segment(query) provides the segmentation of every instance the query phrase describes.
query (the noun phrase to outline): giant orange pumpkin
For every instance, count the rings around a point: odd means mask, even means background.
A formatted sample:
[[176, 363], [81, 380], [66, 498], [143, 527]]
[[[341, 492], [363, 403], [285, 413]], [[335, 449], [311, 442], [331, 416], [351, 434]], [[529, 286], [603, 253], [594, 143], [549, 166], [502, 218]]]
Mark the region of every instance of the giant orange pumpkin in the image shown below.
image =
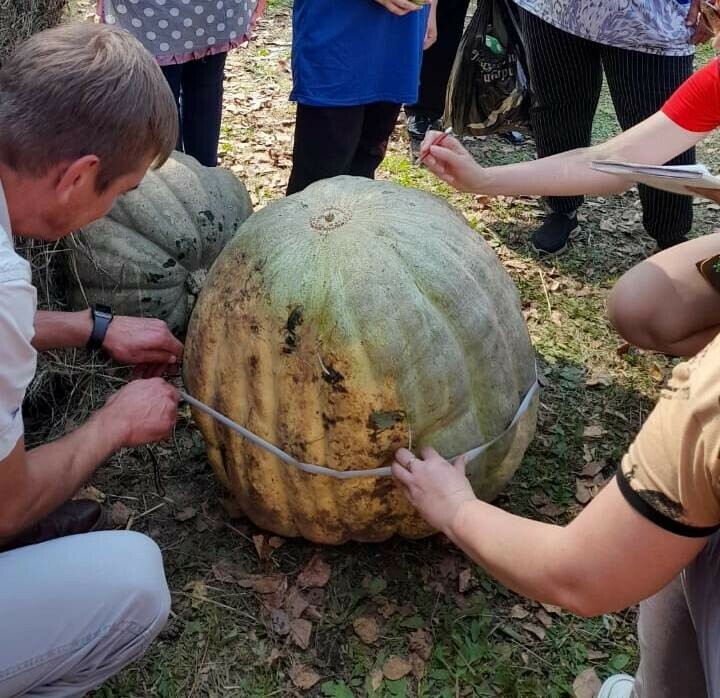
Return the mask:
[[[435, 196], [389, 183], [350, 177], [339, 177], [314, 184], [305, 191], [272, 204], [250, 217], [214, 264], [191, 319], [186, 347], [185, 380], [191, 394], [303, 461], [340, 470], [370, 469], [389, 464], [395, 449], [410, 442], [415, 449], [428, 444], [450, 457], [503, 434], [535, 380], [534, 355], [513, 283], [490, 248], [454, 209]], [[433, 532], [406, 501], [391, 478], [377, 477], [342, 480], [304, 473], [284, 463], [198, 411], [196, 415], [216, 474], [256, 525], [286, 536], [303, 536], [315, 542], [381, 541], [395, 534], [418, 538]], [[476, 494], [487, 499], [494, 497], [515, 471], [535, 430], [537, 398], [515, 427], [467, 467]]]

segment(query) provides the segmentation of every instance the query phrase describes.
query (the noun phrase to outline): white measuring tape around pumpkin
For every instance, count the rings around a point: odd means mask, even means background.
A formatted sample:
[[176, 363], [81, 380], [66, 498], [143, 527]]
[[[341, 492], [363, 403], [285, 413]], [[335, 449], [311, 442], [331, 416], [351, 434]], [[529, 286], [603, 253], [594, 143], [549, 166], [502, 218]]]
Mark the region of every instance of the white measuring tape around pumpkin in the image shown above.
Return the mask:
[[[180, 391], [181, 398], [186, 402], [243, 437], [284, 462], [310, 474], [327, 476], [342, 480], [347, 479], [366, 477], [386, 477], [391, 476], [391, 467], [385, 467], [363, 470], [338, 471], [327, 467], [301, 462], [281, 449], [202, 402], [190, 395], [184, 391]], [[488, 442], [464, 453], [447, 459], [453, 461], [462, 456], [469, 462], [486, 451], [509, 433], [514, 428], [529, 409], [535, 396], [540, 388], [536, 379], [532, 386], [525, 395], [508, 427], [500, 434]]]

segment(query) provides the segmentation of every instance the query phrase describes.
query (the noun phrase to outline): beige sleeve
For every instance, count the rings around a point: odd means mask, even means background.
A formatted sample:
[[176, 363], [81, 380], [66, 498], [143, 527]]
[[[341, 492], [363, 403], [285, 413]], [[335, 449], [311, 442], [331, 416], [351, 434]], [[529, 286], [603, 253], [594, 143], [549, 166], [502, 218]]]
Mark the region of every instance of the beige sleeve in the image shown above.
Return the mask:
[[[720, 501], [716, 487], [718, 472], [718, 450], [720, 446], [720, 406], [716, 407], [717, 418], [707, 420], [707, 407], [702, 405], [702, 400], [691, 399], [689, 385], [676, 390], [667, 390], [643, 426], [624, 458], [618, 473], [618, 483], [623, 494], [630, 504], [645, 517], [664, 528], [680, 535], [700, 537], [710, 535], [720, 526]], [[715, 397], [714, 404], [719, 405]]]

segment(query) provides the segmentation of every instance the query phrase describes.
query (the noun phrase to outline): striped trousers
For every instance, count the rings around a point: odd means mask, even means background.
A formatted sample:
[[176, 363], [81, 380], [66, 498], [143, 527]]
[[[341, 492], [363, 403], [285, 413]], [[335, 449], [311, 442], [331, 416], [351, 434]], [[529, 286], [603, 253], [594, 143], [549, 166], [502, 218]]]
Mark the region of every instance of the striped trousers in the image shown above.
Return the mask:
[[[533, 96], [531, 118], [538, 158], [590, 145], [592, 126], [602, 87], [604, 72], [618, 119], [623, 130], [628, 129], [657, 112], [672, 93], [693, 73], [693, 56], [662, 56], [606, 46], [562, 31], [521, 8], [521, 20]], [[692, 199], [640, 185], [644, 227], [662, 249], [680, 242], [692, 227]], [[571, 214], [583, 203], [583, 197], [551, 197], [546, 201], [551, 211]], [[672, 160], [670, 164], [690, 164], [695, 162], [695, 152], [693, 148]]]

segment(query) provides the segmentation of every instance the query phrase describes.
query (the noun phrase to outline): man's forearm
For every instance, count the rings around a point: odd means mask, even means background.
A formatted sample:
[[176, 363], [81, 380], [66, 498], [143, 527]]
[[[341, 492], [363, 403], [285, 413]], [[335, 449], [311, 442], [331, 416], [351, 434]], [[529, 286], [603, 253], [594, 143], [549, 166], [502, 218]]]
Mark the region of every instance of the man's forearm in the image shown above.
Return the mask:
[[89, 310], [75, 312], [43, 311], [37, 311], [35, 318], [35, 334], [32, 343], [36, 351], [44, 351], [62, 348], [80, 348], [85, 346], [89, 339], [92, 331], [92, 320]]
[[23, 484], [23, 492], [33, 492], [32, 500], [22, 502], [22, 497], [8, 497], [8, 505], [3, 508], [15, 507], [15, 511], [3, 512], [11, 522], [15, 533], [19, 533], [47, 515], [71, 498], [92, 475], [96, 467], [122, 446], [122, 437], [107, 413], [101, 411], [75, 431], [55, 441], [36, 448], [25, 454], [27, 480]]

